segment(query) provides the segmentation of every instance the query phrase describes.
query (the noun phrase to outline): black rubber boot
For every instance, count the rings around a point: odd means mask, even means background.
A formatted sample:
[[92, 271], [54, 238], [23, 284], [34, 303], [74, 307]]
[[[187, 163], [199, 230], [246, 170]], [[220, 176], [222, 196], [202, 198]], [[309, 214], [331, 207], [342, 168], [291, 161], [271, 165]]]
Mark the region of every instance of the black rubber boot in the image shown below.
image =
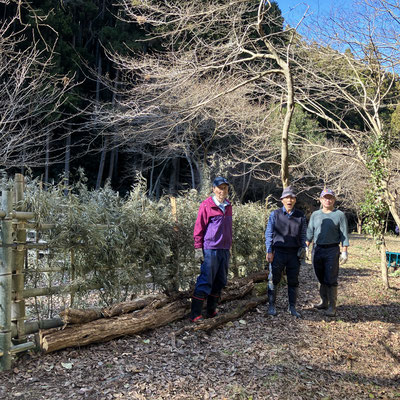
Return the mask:
[[210, 294], [207, 298], [207, 318], [211, 318], [217, 316], [218, 313], [217, 308], [218, 303], [219, 299], [220, 296], [217, 294]]
[[301, 314], [297, 312], [296, 307], [297, 297], [298, 293], [298, 289], [299, 288], [295, 287], [288, 286], [288, 293], [289, 303], [288, 312], [293, 316], [297, 318], [302, 318]]
[[327, 309], [328, 307], [328, 294], [327, 292], [328, 288], [325, 284], [321, 284], [320, 287], [320, 291], [319, 289], [321, 300], [319, 304], [314, 305], [314, 308], [321, 310], [323, 309]]
[[204, 298], [203, 298], [195, 293], [192, 298], [191, 308], [190, 321], [193, 322], [198, 322], [202, 320], [203, 319], [202, 312], [203, 302], [204, 304]]
[[275, 288], [273, 291], [272, 289], [268, 288], [268, 299], [269, 303], [268, 314], [272, 316], [276, 316], [277, 314], [277, 313], [275, 306], [277, 293]]
[[337, 286], [332, 286], [327, 288], [328, 298], [329, 306], [325, 313], [326, 316], [332, 317], [336, 316], [336, 312], [337, 294]]

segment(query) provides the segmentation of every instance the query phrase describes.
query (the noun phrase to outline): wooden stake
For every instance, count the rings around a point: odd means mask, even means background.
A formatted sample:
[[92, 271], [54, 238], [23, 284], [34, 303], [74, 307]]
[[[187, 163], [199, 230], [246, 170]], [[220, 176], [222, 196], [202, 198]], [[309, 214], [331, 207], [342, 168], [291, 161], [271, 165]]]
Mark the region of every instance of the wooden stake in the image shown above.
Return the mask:
[[12, 196], [10, 191], [4, 189], [2, 192], [2, 209], [7, 213], [1, 224], [2, 228], [1, 233], [2, 237], [2, 241], [0, 271], [0, 351], [2, 354], [0, 361], [0, 370], [4, 371], [10, 369], [12, 358], [10, 353], [11, 345], [11, 303], [12, 281], [12, 249], [11, 247], [13, 242], [12, 235], [12, 221], [9, 216], [12, 210]]
[[[16, 236], [17, 246], [14, 250], [13, 264], [13, 287], [14, 297], [12, 305], [12, 314], [11, 316], [12, 322], [16, 324], [17, 330], [17, 336], [14, 340], [19, 344], [26, 342], [25, 328], [24, 323], [26, 318], [25, 311], [25, 302], [23, 293], [24, 289], [24, 269], [26, 245], [27, 233], [24, 221], [18, 221], [16, 228]], [[24, 188], [24, 176], [21, 174], [16, 174], [14, 182], [15, 196], [15, 207], [16, 211], [21, 212], [25, 211], [22, 207]]]

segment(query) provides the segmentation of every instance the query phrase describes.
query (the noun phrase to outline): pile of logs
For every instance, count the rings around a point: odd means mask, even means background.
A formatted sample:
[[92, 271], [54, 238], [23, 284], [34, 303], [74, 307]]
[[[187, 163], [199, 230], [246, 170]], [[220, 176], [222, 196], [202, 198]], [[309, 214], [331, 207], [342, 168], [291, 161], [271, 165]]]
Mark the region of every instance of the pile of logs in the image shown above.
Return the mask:
[[[169, 297], [163, 294], [157, 294], [114, 305], [108, 308], [84, 310], [68, 309], [61, 313], [61, 317], [65, 325], [62, 327], [39, 331], [40, 347], [45, 352], [51, 352], [70, 347], [84, 346], [93, 343], [103, 342], [127, 335], [131, 335], [166, 325], [187, 316], [190, 310], [190, 292], [182, 292], [174, 296]], [[242, 304], [231, 312], [222, 314], [214, 318], [207, 319], [202, 322], [183, 327], [177, 334], [189, 330], [211, 330], [229, 321], [237, 319], [249, 310], [266, 301], [265, 295], [261, 297], [251, 297], [246, 300], [242, 300]], [[248, 297], [253, 291], [255, 283], [266, 279], [266, 273], [264, 271], [249, 278], [231, 281], [224, 290], [221, 297], [222, 302]]]

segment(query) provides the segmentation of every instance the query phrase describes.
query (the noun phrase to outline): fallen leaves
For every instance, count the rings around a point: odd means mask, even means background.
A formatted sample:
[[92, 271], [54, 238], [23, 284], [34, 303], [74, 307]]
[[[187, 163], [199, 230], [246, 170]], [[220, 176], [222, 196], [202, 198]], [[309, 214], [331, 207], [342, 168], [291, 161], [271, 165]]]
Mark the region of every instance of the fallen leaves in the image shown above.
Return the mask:
[[[232, 321], [223, 324], [211, 332], [183, 330], [181, 335], [172, 341], [172, 335], [188, 325], [187, 319], [138, 335], [126, 336], [114, 341], [45, 355], [33, 354], [19, 359], [13, 370], [0, 374], [0, 399], [14, 399], [80, 399], [112, 400], [116, 399], [233, 400], [283, 400], [337, 400], [391, 399], [400, 397], [400, 322], [400, 278], [392, 278], [391, 283], [395, 290], [382, 293], [379, 270], [374, 270], [374, 252], [369, 248], [364, 252], [364, 242], [353, 240], [348, 264], [340, 270], [338, 317], [330, 320], [311, 307], [318, 297], [317, 285], [311, 268], [302, 268], [300, 277], [299, 308], [305, 316], [303, 320], [294, 319], [287, 312], [287, 292], [284, 286], [279, 288], [277, 303], [278, 316], [274, 318], [267, 315], [267, 304], [261, 304]], [[220, 310], [222, 315], [235, 309], [240, 303], [233, 301], [223, 304]]]

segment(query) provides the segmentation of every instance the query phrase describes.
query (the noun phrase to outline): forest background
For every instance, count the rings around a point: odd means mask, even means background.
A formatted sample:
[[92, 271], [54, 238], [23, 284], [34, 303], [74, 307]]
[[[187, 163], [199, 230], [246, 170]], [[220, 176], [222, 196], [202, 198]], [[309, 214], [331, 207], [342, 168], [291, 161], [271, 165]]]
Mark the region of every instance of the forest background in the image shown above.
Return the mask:
[[379, 232], [400, 223], [398, 215], [398, 136], [400, 120], [398, 66], [400, 59], [398, 37], [399, 1], [352, 1], [347, 10], [315, 19], [311, 8], [294, 6], [299, 25], [287, 25], [277, 3], [239, 0], [187, 2], [131, 1], [22, 1], [2, 0], [0, 7], [3, 22], [1, 26], [1, 141], [0, 163], [8, 173], [31, 171], [32, 176], [40, 176], [44, 185], [63, 180], [67, 186], [83, 167], [90, 188], [100, 189], [107, 182], [123, 196], [143, 177], [147, 180], [148, 197], [158, 199], [165, 194], [175, 195], [187, 189], [208, 187], [211, 176], [226, 174], [232, 183], [233, 195], [240, 202], [278, 199], [282, 187], [292, 183], [299, 191], [299, 204], [309, 215], [318, 205], [316, 200], [322, 187], [331, 186], [337, 193], [341, 208], [347, 211], [352, 226], [360, 231], [362, 222], [370, 232]]

